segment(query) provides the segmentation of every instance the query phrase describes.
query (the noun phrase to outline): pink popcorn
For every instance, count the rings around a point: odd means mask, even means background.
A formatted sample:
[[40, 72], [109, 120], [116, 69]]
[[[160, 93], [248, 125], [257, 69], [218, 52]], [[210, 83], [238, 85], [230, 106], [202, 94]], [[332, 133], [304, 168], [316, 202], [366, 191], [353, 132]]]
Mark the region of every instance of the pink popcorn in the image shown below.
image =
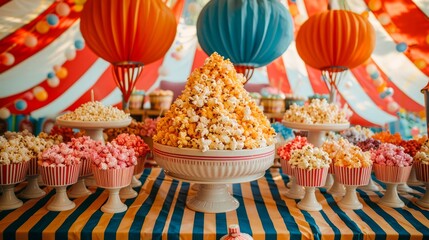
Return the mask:
[[141, 156], [142, 157], [146, 156], [146, 154], [150, 152], [150, 148], [149, 147], [144, 141], [141, 137], [135, 135], [133, 134], [123, 133], [119, 135], [111, 142], [123, 146], [127, 147], [128, 149], [133, 148], [137, 157]]
[[68, 144], [64, 143], [59, 143], [61, 144], [54, 145], [49, 148], [45, 149], [39, 156], [38, 164], [41, 166], [51, 166], [51, 167], [67, 165], [72, 165], [79, 164], [80, 162], [80, 153], [71, 148]]
[[96, 146], [94, 150], [91, 154], [91, 159], [93, 163], [97, 168], [102, 169], [115, 169], [126, 168], [137, 164], [137, 159], [135, 155], [135, 152], [133, 148], [128, 148], [125, 146], [119, 145], [114, 142], [108, 144]]
[[307, 138], [305, 137], [298, 136], [293, 139], [277, 149], [277, 152], [281, 159], [288, 161], [289, 161], [292, 151], [298, 149], [302, 149], [304, 146], [312, 144], [308, 143]]
[[102, 145], [102, 141], [96, 141], [91, 139], [87, 136], [82, 136], [84, 137], [72, 138], [70, 142], [66, 143], [70, 146], [71, 149], [75, 150], [78, 155], [82, 158], [89, 159], [92, 153], [96, 147]]
[[402, 167], [411, 166], [413, 161], [413, 158], [408, 154], [404, 152], [404, 148], [399, 146], [394, 145], [390, 143], [382, 143], [379, 147], [378, 149], [372, 150], [371, 151], [371, 158], [375, 164], [393, 166], [397, 166]]

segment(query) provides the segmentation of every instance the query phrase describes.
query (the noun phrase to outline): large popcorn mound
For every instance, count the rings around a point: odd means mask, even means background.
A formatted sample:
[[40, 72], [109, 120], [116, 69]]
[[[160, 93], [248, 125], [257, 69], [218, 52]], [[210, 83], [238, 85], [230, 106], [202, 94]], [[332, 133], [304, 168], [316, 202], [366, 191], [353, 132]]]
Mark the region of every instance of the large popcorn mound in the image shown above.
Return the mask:
[[174, 147], [199, 149], [203, 151], [212, 150], [233, 150], [261, 148], [275, 143], [275, 132], [266, 117], [251, 98], [249, 94], [243, 87], [244, 79], [243, 75], [237, 74], [232, 63], [214, 52], [205, 62], [203, 66], [192, 72], [182, 93], [175, 101], [165, 115], [157, 124], [157, 132], [153, 138], [154, 142]]
[[111, 106], [104, 106], [101, 102], [97, 101], [91, 101], [83, 104], [72, 112], [67, 113], [62, 115], [57, 118], [61, 120], [74, 121], [118, 121], [125, 120], [129, 118], [129, 114], [128, 114], [121, 110], [115, 107]]
[[285, 113], [282, 120], [289, 122], [309, 124], [335, 124], [348, 123], [346, 109], [340, 109], [337, 105], [328, 103], [325, 99], [313, 99], [309, 105], [299, 106], [293, 103], [290, 107]]

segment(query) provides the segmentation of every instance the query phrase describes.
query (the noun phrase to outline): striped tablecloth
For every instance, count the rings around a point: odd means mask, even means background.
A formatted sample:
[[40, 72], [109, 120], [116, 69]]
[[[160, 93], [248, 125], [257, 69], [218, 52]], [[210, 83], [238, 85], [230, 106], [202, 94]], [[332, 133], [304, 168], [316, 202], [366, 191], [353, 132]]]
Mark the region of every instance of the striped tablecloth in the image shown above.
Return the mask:
[[[0, 211], [0, 235], [4, 240], [21, 239], [122, 239], [217, 239], [226, 234], [228, 225], [239, 224], [242, 231], [252, 235], [254, 239], [425, 239], [429, 239], [429, 211], [422, 209], [415, 204], [415, 200], [424, 194], [424, 188], [415, 187], [412, 194], [400, 194], [407, 206], [402, 209], [379, 206], [377, 203], [384, 191], [376, 192], [358, 191], [360, 200], [364, 206], [362, 210], [344, 210], [338, 207], [336, 203], [341, 198], [334, 198], [322, 188], [316, 191], [316, 197], [323, 206], [323, 210], [319, 212], [310, 212], [302, 211], [296, 207], [297, 201], [289, 199], [284, 196], [286, 190], [287, 176], [279, 173], [277, 169], [272, 169], [262, 178], [257, 181], [232, 185], [231, 190], [240, 203], [240, 207], [235, 211], [217, 214], [205, 214], [193, 211], [185, 207], [185, 201], [195, 193], [190, 184], [170, 179], [158, 168], [144, 170], [141, 180], [144, 184], [141, 188], [135, 189], [140, 192], [137, 198], [124, 201], [129, 208], [126, 212], [114, 214], [105, 214], [99, 210], [109, 195], [102, 189], [93, 189], [95, 193], [87, 197], [75, 199], [76, 209], [63, 212], [51, 212], [46, 209], [47, 203], [52, 200], [54, 192], [49, 188], [45, 188], [48, 194], [44, 198], [25, 201], [24, 206], [12, 211]], [[22, 188], [22, 184], [17, 187], [18, 192]], [[381, 188], [385, 186], [381, 183], [377, 182]]]

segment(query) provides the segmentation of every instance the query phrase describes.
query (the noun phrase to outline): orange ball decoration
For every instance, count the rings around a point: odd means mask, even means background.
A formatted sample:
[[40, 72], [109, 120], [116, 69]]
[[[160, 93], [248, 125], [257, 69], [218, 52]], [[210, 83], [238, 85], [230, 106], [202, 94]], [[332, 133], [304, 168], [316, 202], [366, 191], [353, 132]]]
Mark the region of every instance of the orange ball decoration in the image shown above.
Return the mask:
[[418, 68], [421, 70], [425, 68], [426, 68], [427, 64], [425, 60], [423, 59], [416, 59], [414, 62], [414, 63], [417, 67]]
[[370, 56], [375, 46], [375, 31], [369, 21], [360, 15], [347, 10], [330, 10], [312, 16], [303, 24], [298, 32], [296, 39], [296, 44], [297, 50], [303, 61], [315, 69], [326, 70], [333, 67], [351, 69], [365, 62]]
[[68, 70], [64, 67], [59, 68], [56, 72], [56, 76], [60, 79], [63, 79], [67, 77], [68, 73]]
[[45, 21], [39, 21], [36, 25], [36, 29], [38, 33], [44, 34], [48, 32], [50, 28], [49, 24]]
[[372, 11], [377, 11], [381, 9], [382, 5], [382, 4], [381, 0], [370, 0], [368, 4], [368, 8]]

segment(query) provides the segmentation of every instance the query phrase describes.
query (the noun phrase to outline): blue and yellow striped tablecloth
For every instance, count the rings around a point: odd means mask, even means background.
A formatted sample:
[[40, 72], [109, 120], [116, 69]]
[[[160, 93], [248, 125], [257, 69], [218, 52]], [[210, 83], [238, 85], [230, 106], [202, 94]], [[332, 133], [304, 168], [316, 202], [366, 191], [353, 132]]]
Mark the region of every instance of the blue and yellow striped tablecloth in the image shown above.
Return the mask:
[[[376, 203], [383, 195], [383, 191], [375, 192], [366, 192], [358, 190], [359, 198], [364, 206], [362, 210], [342, 210], [336, 203], [340, 198], [335, 198], [322, 188], [316, 191], [316, 197], [323, 206], [323, 210], [319, 212], [309, 212], [300, 210], [296, 206], [297, 201], [285, 197], [287, 176], [279, 173], [277, 168], [267, 171], [265, 177], [252, 182], [231, 185], [231, 190], [241, 206], [235, 211], [216, 214], [206, 214], [192, 211], [185, 206], [186, 200], [195, 193], [190, 184], [169, 179], [160, 168], [145, 169], [141, 179], [143, 186], [135, 189], [139, 192], [139, 197], [124, 201], [129, 208], [126, 212], [114, 214], [101, 213], [100, 208], [108, 197], [108, 193], [102, 189], [93, 189], [94, 193], [87, 197], [74, 199], [77, 208], [63, 212], [51, 212], [46, 209], [47, 203], [52, 200], [54, 191], [46, 187], [47, 195], [40, 199], [27, 200], [22, 207], [11, 211], [0, 211], [0, 235], [4, 240], [23, 239], [122, 239], [217, 239], [226, 234], [228, 225], [239, 224], [242, 231], [252, 235], [254, 239], [429, 239], [429, 211], [419, 207], [414, 203], [426, 190], [421, 187], [414, 187], [414, 192], [410, 194], [401, 194], [401, 198], [407, 205], [403, 208], [392, 208], [380, 206]], [[20, 184], [17, 188], [18, 192], [24, 184]], [[382, 183], [377, 182], [381, 188], [385, 187]]]

